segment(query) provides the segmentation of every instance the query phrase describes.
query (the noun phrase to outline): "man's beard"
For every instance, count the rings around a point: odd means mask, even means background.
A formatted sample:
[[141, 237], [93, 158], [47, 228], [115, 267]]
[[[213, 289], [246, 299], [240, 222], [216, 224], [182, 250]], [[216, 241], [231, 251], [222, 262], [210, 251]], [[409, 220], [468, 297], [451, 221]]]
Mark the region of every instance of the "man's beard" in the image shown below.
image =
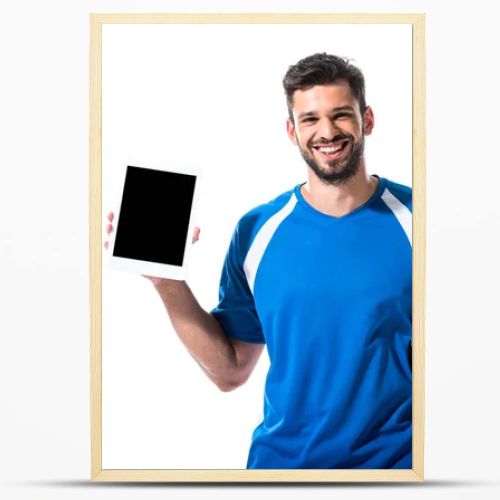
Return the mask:
[[326, 170], [319, 165], [306, 150], [299, 147], [300, 153], [304, 160], [317, 176], [321, 180], [326, 184], [337, 185], [341, 185], [356, 174], [359, 170], [361, 161], [364, 154], [364, 134], [357, 144], [350, 138], [353, 144], [352, 149], [348, 157], [340, 160], [331, 160], [326, 162], [330, 168]]

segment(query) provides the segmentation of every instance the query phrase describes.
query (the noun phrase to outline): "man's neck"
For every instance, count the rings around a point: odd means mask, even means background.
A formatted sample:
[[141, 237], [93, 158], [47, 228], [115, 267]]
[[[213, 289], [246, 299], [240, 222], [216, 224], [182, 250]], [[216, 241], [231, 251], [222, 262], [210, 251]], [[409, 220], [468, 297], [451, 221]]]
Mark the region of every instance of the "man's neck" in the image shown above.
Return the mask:
[[377, 188], [379, 181], [376, 177], [368, 175], [364, 165], [361, 165], [358, 172], [346, 182], [340, 185], [332, 185], [326, 184], [317, 177], [311, 169], [308, 169], [308, 182], [301, 187], [301, 192], [307, 202], [315, 208], [323, 213], [337, 217], [341, 217], [351, 212], [369, 200]]

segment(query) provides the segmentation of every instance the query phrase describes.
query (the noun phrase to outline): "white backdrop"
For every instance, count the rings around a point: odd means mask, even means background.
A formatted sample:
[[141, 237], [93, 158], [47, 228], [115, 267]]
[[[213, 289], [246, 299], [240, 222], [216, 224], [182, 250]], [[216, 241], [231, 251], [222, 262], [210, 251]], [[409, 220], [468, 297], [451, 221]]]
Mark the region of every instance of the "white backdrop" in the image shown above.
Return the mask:
[[[252, 498], [263, 493], [278, 498], [331, 498], [334, 494], [346, 499], [384, 498], [483, 499], [496, 500], [500, 492], [498, 465], [500, 402], [498, 397], [500, 330], [498, 319], [500, 234], [499, 171], [495, 157], [498, 132], [500, 73], [495, 63], [500, 39], [494, 1], [454, 2], [378, 0], [326, 1], [225, 1], [107, 0], [74, 1], [50, 0], [43, 2], [21, 0], [4, 5], [0, 19], [0, 64], [0, 132], [2, 151], [0, 194], [0, 381], [2, 393], [0, 419], [0, 496], [11, 499], [40, 498], [166, 498]], [[88, 485], [90, 472], [88, 286], [88, 12], [177, 11], [245, 12], [284, 11], [294, 12], [427, 12], [427, 93], [428, 97], [427, 226], [426, 430], [425, 469], [426, 485], [376, 485], [213, 487]], [[206, 254], [211, 237], [205, 227], [196, 255]]]
[[[365, 74], [368, 103], [373, 107], [376, 118], [374, 133], [366, 139], [368, 171], [411, 186], [412, 144], [412, 25], [177, 25], [105, 25], [103, 31], [103, 212], [114, 209], [126, 157], [164, 160], [167, 165], [187, 164], [203, 171], [202, 191], [197, 222], [203, 233], [191, 261], [189, 283], [205, 310], [215, 307], [222, 262], [236, 222], [245, 212], [306, 180], [306, 165], [286, 135], [287, 108], [281, 81], [289, 65], [314, 52], [324, 51], [352, 58]], [[265, 352], [249, 384], [232, 393], [220, 393], [198, 367], [176, 337], [159, 298], [147, 279], [108, 270], [104, 259], [103, 278], [103, 468], [134, 469], [224, 469], [245, 468], [251, 433], [262, 418], [264, 379], [269, 363]]]

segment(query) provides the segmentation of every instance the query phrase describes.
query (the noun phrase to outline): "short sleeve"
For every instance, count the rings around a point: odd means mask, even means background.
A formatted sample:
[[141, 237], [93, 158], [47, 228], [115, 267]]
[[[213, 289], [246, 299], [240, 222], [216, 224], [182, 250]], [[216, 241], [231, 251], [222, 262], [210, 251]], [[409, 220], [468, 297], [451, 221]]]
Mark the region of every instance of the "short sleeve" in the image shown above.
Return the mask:
[[238, 226], [234, 232], [225, 259], [220, 280], [219, 293], [219, 304], [210, 312], [217, 319], [224, 331], [229, 337], [246, 342], [255, 343], [265, 343], [261, 325], [256, 310], [253, 296], [249, 288], [243, 268], [243, 257], [240, 246], [239, 239], [240, 228]]

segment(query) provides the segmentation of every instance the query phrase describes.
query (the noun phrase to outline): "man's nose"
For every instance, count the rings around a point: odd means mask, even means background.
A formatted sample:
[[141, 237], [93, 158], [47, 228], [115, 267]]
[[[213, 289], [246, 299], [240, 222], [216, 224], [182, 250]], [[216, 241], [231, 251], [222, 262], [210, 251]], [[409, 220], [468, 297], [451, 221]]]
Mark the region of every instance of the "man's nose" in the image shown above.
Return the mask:
[[337, 134], [339, 133], [339, 130], [331, 120], [326, 118], [319, 122], [318, 127], [318, 133], [323, 139], [330, 140]]

